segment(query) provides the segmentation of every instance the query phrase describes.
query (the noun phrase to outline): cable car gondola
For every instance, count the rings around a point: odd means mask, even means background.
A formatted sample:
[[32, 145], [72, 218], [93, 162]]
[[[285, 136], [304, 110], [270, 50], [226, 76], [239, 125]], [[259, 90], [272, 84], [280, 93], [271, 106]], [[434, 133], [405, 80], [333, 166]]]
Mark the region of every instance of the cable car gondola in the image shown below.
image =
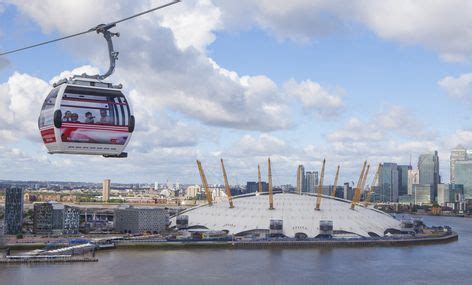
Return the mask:
[[118, 86], [96, 80], [78, 77], [57, 85], [48, 95], [42, 107], [38, 122], [39, 127], [43, 141], [49, 153], [83, 154], [102, 155], [106, 157], [127, 157], [123, 151], [130, 139], [133, 131], [135, 122], [128, 102]]
[[135, 120], [125, 96], [121, 91], [122, 86], [101, 81], [113, 73], [118, 52], [114, 51], [111, 37], [120, 35], [109, 31], [115, 24], [101, 25], [96, 27], [97, 33], [102, 33], [108, 44], [110, 63], [108, 71], [103, 75], [75, 75], [68, 79], [64, 79], [55, 84], [53, 89], [46, 98], [41, 110], [38, 122], [38, 126], [44, 143], [49, 153], [101, 155], [108, 157], [127, 157], [127, 153], [123, 152], [131, 137], [135, 124]]
[[180, 2], [180, 0], [175, 0], [168, 3], [108, 24], [102, 24], [87, 30], [74, 34], [25, 47], [1, 53], [1, 56], [86, 34], [92, 32], [102, 33], [107, 42], [110, 62], [109, 70], [104, 74], [90, 75], [85, 74], [75, 75], [70, 78], [63, 79], [54, 84], [53, 88], [44, 101], [38, 120], [38, 127], [44, 143], [49, 153], [101, 155], [105, 157], [127, 157], [127, 153], [123, 152], [130, 139], [135, 127], [135, 120], [128, 102], [121, 89], [121, 84], [115, 85], [102, 81], [113, 73], [118, 54], [113, 48], [112, 37], [120, 34], [108, 31], [117, 24], [172, 5]]

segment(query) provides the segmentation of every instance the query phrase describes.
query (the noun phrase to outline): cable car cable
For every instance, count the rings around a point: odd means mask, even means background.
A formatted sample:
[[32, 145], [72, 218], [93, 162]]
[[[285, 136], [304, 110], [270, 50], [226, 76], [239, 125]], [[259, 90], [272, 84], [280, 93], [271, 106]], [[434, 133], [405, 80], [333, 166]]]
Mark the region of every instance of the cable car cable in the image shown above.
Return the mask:
[[17, 49], [8, 51], [6, 52], [0, 53], [0, 57], [5, 55], [14, 53], [25, 50], [52, 43], [82, 35], [95, 31], [99, 32], [100, 31], [107, 30], [115, 26], [119, 23], [135, 18], [154, 11], [173, 5], [177, 3], [181, 2], [181, 0], [175, 0], [175, 1], [147, 10], [131, 16], [117, 21], [112, 22], [108, 24], [102, 24], [85, 31], [77, 33], [63, 37], [52, 40], [47, 41]]

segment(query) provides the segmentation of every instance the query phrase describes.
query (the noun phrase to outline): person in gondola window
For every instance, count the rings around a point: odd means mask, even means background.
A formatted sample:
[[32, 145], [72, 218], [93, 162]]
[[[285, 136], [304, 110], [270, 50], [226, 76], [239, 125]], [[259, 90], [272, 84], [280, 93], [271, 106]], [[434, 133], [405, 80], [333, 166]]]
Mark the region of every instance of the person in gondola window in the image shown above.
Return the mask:
[[85, 123], [93, 124], [94, 122], [94, 118], [95, 118], [92, 114], [91, 112], [86, 112], [85, 115]]
[[63, 117], [62, 121], [65, 122], [71, 122], [71, 117], [72, 113], [70, 111], [66, 111]]
[[79, 117], [77, 113], [72, 113], [71, 116], [71, 122], [78, 122], [78, 119]]
[[99, 124], [111, 124], [112, 122], [110, 117], [108, 116], [107, 111], [106, 109], [101, 109], [100, 111], [100, 115], [101, 117], [99, 122], [101, 123]]

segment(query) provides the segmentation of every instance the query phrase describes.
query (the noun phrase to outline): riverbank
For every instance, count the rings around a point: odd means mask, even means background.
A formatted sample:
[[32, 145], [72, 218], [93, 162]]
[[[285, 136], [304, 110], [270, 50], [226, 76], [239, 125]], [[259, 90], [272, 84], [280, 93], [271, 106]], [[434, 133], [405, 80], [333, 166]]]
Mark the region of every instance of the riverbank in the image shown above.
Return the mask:
[[213, 248], [235, 249], [242, 248], [246, 249], [251, 248], [300, 248], [304, 247], [319, 248], [352, 247], [386, 247], [407, 246], [422, 245], [453, 242], [458, 240], [458, 233], [452, 232], [444, 235], [428, 237], [415, 238], [361, 239], [345, 239], [301, 240], [271, 240], [237, 241], [177, 241], [173, 242], [154, 240], [124, 240], [115, 242], [116, 248], [144, 248], [167, 249]]
[[[52, 256], [46, 256], [40, 257], [34, 256], [11, 256], [6, 258], [0, 258], [0, 264], [27, 264], [50, 263], [68, 263], [91, 262], [98, 262], [98, 258], [92, 257], [72, 257], [74, 256], [50, 258]], [[20, 257], [16, 259], [15, 257]]]

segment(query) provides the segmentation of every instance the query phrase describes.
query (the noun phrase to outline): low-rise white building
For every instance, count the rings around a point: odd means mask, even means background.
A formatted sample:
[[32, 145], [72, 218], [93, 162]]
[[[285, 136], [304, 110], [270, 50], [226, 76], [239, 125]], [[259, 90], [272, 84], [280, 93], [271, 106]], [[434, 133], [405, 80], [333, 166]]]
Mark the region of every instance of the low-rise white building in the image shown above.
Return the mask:
[[[283, 227], [282, 231], [284, 236], [291, 237], [303, 235], [309, 237], [317, 237], [320, 233], [320, 221], [332, 221], [334, 233], [346, 233], [364, 237], [375, 236], [383, 236], [388, 229], [400, 229], [400, 222], [388, 214], [370, 207], [368, 208], [358, 205], [351, 211], [351, 201], [323, 195], [320, 211], [315, 210], [316, 198], [314, 194], [299, 195], [292, 193], [282, 193], [274, 194], [274, 210], [269, 209], [268, 195], [266, 193], [258, 195], [252, 193], [233, 197], [234, 208], [230, 208], [227, 199], [216, 201], [211, 206], [207, 204], [184, 211], [179, 214], [188, 216], [188, 228], [199, 228], [219, 231], [224, 230], [230, 234], [241, 235], [264, 231], [269, 232], [271, 221], [277, 220], [282, 221]], [[172, 217], [170, 226], [176, 226], [176, 217]]]

